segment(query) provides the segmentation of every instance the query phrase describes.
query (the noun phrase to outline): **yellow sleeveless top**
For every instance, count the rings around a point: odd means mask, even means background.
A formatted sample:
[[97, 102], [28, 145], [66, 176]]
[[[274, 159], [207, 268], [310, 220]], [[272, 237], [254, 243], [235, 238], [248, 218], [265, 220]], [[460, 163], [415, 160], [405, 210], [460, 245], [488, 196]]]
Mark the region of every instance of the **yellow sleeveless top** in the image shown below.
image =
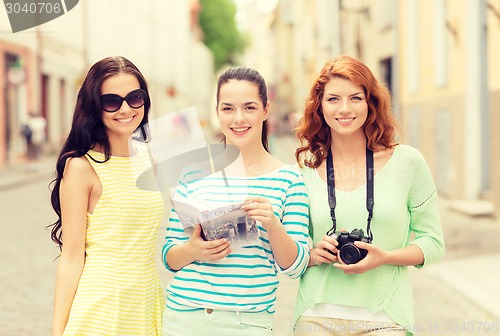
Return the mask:
[[[86, 156], [99, 177], [102, 187], [102, 194], [93, 212], [87, 216], [86, 254], [85, 263], [71, 309], [64, 335], [161, 335], [161, 322], [164, 300], [155, 261], [157, 236], [163, 213], [163, 201], [155, 179], [148, 152], [143, 146], [137, 155], [132, 157], [111, 157], [109, 161], [99, 163], [91, 160], [104, 161], [104, 154], [90, 150]], [[139, 177], [141, 182], [137, 185]]]

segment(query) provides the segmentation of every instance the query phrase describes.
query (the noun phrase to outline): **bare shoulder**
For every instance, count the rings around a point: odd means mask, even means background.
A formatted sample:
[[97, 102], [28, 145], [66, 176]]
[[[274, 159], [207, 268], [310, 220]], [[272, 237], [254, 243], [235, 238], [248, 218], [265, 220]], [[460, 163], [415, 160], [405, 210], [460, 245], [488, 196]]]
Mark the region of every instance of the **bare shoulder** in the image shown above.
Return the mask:
[[73, 157], [67, 159], [65, 165], [64, 173], [72, 174], [77, 173], [82, 173], [89, 172], [93, 170], [91, 165], [85, 157]]
[[72, 158], [68, 158], [66, 161], [63, 175], [63, 179], [70, 181], [87, 184], [86, 183], [90, 185], [94, 183], [97, 178], [97, 175], [91, 165], [85, 157], [76, 157]]

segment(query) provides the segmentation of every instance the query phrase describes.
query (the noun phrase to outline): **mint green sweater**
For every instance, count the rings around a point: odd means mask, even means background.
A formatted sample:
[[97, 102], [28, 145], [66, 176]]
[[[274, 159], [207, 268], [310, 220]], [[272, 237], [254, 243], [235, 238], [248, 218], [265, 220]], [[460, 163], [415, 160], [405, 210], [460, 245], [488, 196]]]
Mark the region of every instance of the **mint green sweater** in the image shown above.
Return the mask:
[[[374, 209], [371, 227], [373, 234], [373, 243], [385, 250], [395, 250], [411, 244], [417, 245], [423, 252], [425, 261], [420, 267], [439, 260], [444, 255], [444, 243], [439, 212], [437, 191], [430, 171], [424, 159], [418, 150], [406, 145], [397, 145], [389, 161], [375, 174], [374, 189]], [[406, 328], [410, 335], [414, 325], [413, 308], [413, 298], [407, 266], [382, 265], [363, 274], [348, 275], [328, 263], [317, 266], [309, 267], [301, 278], [294, 317], [294, 323], [307, 308], [312, 307], [317, 303], [324, 303], [368, 308], [375, 313], [383, 311], [396, 323]], [[332, 226], [328, 202], [326, 182], [319, 177], [315, 169], [304, 167], [302, 171], [309, 194], [310, 214], [310, 235], [315, 246]], [[337, 230], [342, 229], [349, 232], [355, 228], [366, 230], [366, 184], [350, 192], [336, 190], [337, 204], [336, 210]]]

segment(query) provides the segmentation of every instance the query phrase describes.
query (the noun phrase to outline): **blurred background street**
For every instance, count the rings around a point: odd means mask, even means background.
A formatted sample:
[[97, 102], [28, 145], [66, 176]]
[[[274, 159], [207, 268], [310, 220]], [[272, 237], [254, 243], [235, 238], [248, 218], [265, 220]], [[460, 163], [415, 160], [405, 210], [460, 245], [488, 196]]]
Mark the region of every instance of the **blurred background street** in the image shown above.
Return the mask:
[[[163, 155], [170, 157], [216, 141], [217, 123], [214, 112], [216, 75], [230, 65], [242, 65], [256, 68], [266, 78], [271, 106], [271, 151], [284, 161], [292, 163], [297, 143], [291, 132], [303, 108], [310, 84], [327, 60], [339, 54], [347, 54], [361, 59], [390, 90], [393, 98], [393, 112], [401, 126], [400, 142], [419, 148], [427, 161], [438, 187], [447, 252], [443, 261], [420, 270], [412, 269], [416, 325], [416, 335], [487, 335], [500, 334], [500, 216], [500, 135], [496, 128], [500, 123], [500, 42], [500, 0], [105, 0], [44, 0], [61, 10], [52, 21], [13, 33], [19, 14], [32, 15], [20, 7], [0, 6], [0, 336], [49, 335], [58, 251], [51, 241], [46, 226], [55, 220], [48, 185], [53, 177], [56, 156], [70, 127], [77, 92], [90, 65], [107, 56], [122, 55], [133, 61], [148, 79], [152, 105], [150, 117], [156, 149], [169, 144]], [[275, 322], [278, 336], [290, 335], [290, 324], [298, 282], [281, 278]], [[170, 276], [159, 263], [163, 285], [168, 285]], [[163, 238], [163, 227], [157, 241], [159, 248]]]

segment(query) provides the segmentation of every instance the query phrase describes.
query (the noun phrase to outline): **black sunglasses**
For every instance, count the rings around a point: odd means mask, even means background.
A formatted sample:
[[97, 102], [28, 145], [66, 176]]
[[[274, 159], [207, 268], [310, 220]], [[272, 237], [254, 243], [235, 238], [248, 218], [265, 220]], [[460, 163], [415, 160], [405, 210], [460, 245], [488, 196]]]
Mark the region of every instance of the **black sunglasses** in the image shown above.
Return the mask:
[[100, 96], [100, 100], [102, 109], [108, 112], [115, 112], [120, 109], [124, 100], [126, 101], [128, 105], [132, 108], [139, 108], [144, 105], [147, 98], [147, 92], [141, 89], [137, 89], [130, 92], [124, 97], [122, 97], [116, 94], [105, 94]]

